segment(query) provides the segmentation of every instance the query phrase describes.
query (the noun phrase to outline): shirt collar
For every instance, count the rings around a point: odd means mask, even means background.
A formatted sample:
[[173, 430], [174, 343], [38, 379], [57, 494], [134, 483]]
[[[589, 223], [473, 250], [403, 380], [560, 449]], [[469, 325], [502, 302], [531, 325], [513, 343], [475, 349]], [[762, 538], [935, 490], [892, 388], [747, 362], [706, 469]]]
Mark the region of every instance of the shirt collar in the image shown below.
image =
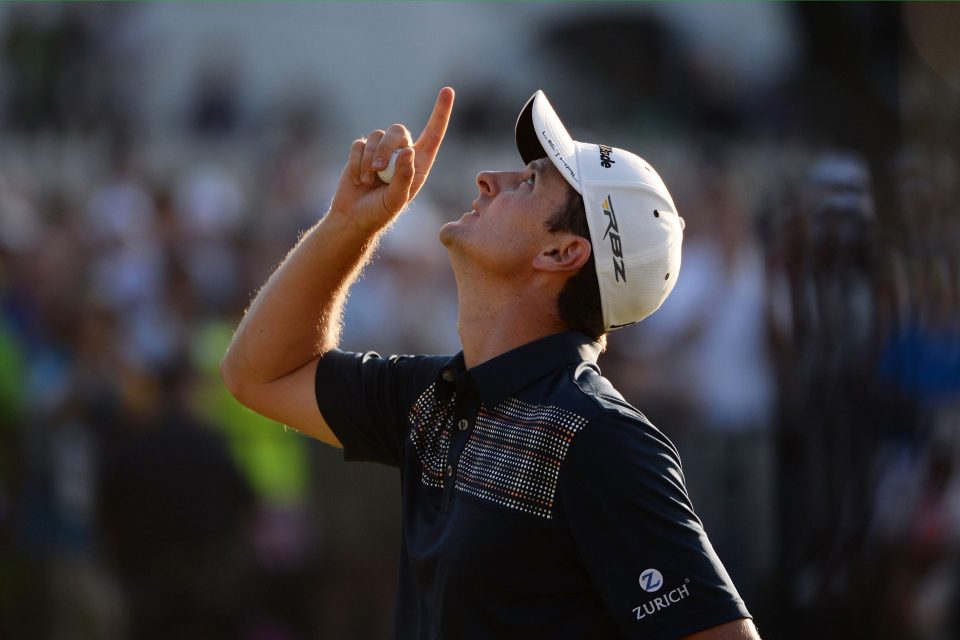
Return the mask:
[[574, 331], [568, 331], [551, 335], [523, 345], [465, 371], [464, 358], [462, 352], [452, 358], [440, 373], [445, 381], [452, 382], [453, 377], [465, 376], [469, 378], [486, 406], [494, 406], [524, 387], [557, 369], [570, 364], [585, 362], [595, 363], [602, 349], [601, 345], [584, 334]]

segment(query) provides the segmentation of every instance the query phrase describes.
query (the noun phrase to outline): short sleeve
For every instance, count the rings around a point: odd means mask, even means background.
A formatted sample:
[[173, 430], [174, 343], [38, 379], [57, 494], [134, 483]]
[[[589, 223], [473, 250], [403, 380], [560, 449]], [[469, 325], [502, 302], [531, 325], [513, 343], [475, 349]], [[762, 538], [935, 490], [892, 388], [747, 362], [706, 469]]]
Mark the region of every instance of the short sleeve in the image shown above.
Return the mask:
[[671, 443], [658, 430], [641, 421], [612, 411], [594, 420], [576, 435], [561, 473], [559, 505], [586, 571], [618, 628], [629, 638], [673, 639], [737, 619], [751, 617], [711, 545], [689, 501], [678, 456]]
[[344, 446], [344, 459], [374, 462], [395, 466], [400, 466], [402, 443], [406, 435], [407, 415], [416, 395], [434, 381], [450, 358], [443, 356], [394, 356], [383, 358], [374, 352], [360, 353], [343, 352], [335, 349], [325, 354], [318, 362], [315, 380], [315, 391], [319, 410], [334, 433]]

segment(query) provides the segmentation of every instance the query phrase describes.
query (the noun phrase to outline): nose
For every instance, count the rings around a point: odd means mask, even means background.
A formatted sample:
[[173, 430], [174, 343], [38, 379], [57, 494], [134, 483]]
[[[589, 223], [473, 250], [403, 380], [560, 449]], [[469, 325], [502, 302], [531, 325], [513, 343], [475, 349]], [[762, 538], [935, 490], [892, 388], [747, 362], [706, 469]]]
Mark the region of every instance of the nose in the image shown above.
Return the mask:
[[481, 195], [493, 196], [497, 191], [497, 172], [483, 171], [477, 175], [476, 181]]

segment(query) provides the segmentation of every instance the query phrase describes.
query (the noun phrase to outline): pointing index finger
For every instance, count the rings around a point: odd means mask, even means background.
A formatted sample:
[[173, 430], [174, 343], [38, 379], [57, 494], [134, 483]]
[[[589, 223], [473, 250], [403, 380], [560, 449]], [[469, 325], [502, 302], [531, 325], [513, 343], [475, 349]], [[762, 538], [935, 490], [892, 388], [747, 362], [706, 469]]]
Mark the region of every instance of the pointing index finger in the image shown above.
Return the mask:
[[453, 107], [455, 93], [451, 87], [444, 87], [439, 93], [430, 117], [421, 134], [414, 145], [417, 160], [426, 160], [431, 165], [444, 137]]

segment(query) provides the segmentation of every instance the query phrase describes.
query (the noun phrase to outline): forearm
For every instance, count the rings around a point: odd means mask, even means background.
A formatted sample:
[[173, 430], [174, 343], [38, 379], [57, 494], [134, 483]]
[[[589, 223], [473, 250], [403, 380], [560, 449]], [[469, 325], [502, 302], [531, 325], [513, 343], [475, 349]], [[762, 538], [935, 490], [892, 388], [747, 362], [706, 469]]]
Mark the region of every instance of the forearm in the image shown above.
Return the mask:
[[260, 384], [272, 382], [298, 369], [337, 345], [343, 305], [349, 288], [372, 253], [379, 235], [379, 230], [365, 230], [351, 221], [346, 214], [331, 211], [302, 238], [261, 289], [247, 311], [234, 336], [221, 366], [222, 373], [229, 387], [235, 387], [247, 383]]

